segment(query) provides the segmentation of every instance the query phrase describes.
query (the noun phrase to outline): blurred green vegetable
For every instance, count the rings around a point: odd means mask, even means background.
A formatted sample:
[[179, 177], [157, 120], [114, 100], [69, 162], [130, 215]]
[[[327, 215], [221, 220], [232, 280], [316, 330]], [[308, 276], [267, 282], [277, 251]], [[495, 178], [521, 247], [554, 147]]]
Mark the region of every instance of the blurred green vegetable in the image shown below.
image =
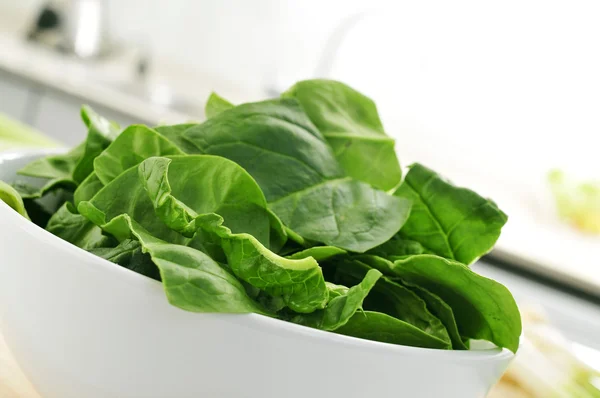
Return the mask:
[[570, 179], [560, 170], [553, 170], [549, 173], [548, 178], [555, 200], [557, 209], [560, 217], [582, 231], [594, 234], [600, 234], [600, 181], [590, 182], [576, 182]]
[[58, 144], [53, 140], [32, 128], [0, 113], [0, 151], [10, 150], [14, 148], [45, 147], [56, 147]]

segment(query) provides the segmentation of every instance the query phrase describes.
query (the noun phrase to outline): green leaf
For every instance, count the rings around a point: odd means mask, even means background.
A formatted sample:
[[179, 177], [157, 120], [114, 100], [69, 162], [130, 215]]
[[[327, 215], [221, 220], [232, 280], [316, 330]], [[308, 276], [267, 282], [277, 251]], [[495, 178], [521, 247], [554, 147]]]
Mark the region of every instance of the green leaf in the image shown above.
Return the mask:
[[94, 159], [116, 138], [120, 131], [120, 127], [116, 123], [108, 121], [96, 113], [88, 106], [83, 106], [81, 110], [81, 115], [82, 119], [88, 128], [88, 134], [86, 139], [84, 152], [73, 173], [73, 180], [80, 184], [94, 169]]
[[[149, 253], [154, 264], [158, 267], [163, 286], [168, 299], [171, 304], [185, 310], [194, 312], [225, 313], [247, 313], [252, 312], [268, 314], [266, 310], [249, 297], [244, 286], [228, 271], [201, 251], [185, 246], [168, 243], [154, 237], [126, 214], [121, 214], [110, 221], [113, 225], [104, 225], [109, 229], [116, 224], [128, 228], [133, 238], [139, 241], [144, 252]], [[90, 207], [90, 202], [82, 202], [80, 208]]]
[[[375, 287], [365, 302], [365, 309], [387, 314], [412, 325], [446, 343], [450, 346], [451, 342], [448, 332], [442, 322], [428, 310], [426, 303], [412, 291], [386, 277], [382, 277], [377, 283]], [[336, 268], [336, 281], [343, 283], [349, 283], [361, 279], [372, 267], [356, 259], [346, 259], [338, 264]], [[359, 256], [360, 259], [372, 262], [385, 262], [380, 268], [389, 267], [391, 263], [387, 264], [387, 260], [373, 256]]]
[[410, 346], [427, 348], [448, 349], [450, 348], [447, 342], [440, 340], [410, 324], [383, 313], [368, 311], [363, 312], [358, 312], [343, 326], [335, 331], [338, 333], [349, 336], [372, 340], [387, 343]]
[[67, 202], [55, 212], [47, 223], [46, 230], [68, 242], [83, 249], [88, 250], [99, 247], [113, 246], [117, 243], [113, 238], [103, 235], [102, 230], [83, 216], [77, 213], [71, 204]]
[[410, 289], [416, 293], [426, 302], [428, 310], [439, 319], [444, 325], [452, 342], [453, 348], [459, 350], [466, 350], [469, 348], [460, 335], [454, 314], [453, 309], [438, 296], [421, 287], [414, 285], [408, 285]]
[[28, 191], [22, 191], [23, 198], [30, 199], [37, 199], [51, 192], [61, 188], [72, 191], [74, 190], [77, 184], [73, 178], [73, 173], [85, 150], [85, 145], [82, 143], [65, 154], [59, 155], [53, 155], [35, 160], [18, 171], [18, 174], [37, 178], [48, 179], [48, 181], [41, 187]]
[[124, 130], [107, 149], [103, 151], [94, 161], [94, 169], [99, 180], [105, 185], [129, 168], [136, 166], [144, 160], [150, 157], [155, 156], [182, 155], [182, 151], [167, 139], [160, 135], [154, 130], [142, 125], [132, 125]]
[[[182, 157], [146, 159], [139, 167], [140, 177], [160, 219], [169, 227], [185, 236], [193, 236], [199, 229], [216, 234], [221, 238], [222, 246], [229, 265], [236, 276], [250, 284], [275, 296], [282, 296], [286, 304], [292, 309], [299, 312], [310, 312], [323, 307], [327, 299], [327, 292], [321, 270], [317, 262], [311, 258], [300, 260], [285, 259], [268, 250], [255, 236], [261, 235], [242, 232], [237, 233], [228, 227], [236, 223], [242, 216], [251, 225], [244, 225], [245, 229], [260, 225], [260, 216], [266, 216], [266, 203], [260, 189], [252, 179], [241, 167], [224, 158], [198, 155]], [[219, 190], [213, 190], [213, 198], [189, 194], [190, 190], [184, 187], [193, 179], [185, 173], [196, 175], [195, 182], [200, 186], [216, 187], [219, 181], [226, 196], [220, 195]], [[176, 197], [172, 192], [178, 192], [182, 194]], [[224, 186], [225, 180], [232, 185]], [[213, 201], [217, 202], [221, 206], [214, 206]], [[228, 218], [222, 217], [221, 214], [227, 214]], [[229, 226], [223, 227], [223, 221]], [[228, 219], [235, 221], [228, 224]]]
[[369, 250], [368, 254], [374, 255], [388, 259], [392, 257], [401, 257], [418, 254], [427, 254], [425, 248], [418, 242], [405, 239], [401, 237], [399, 233], [388, 241], [377, 247]]
[[507, 288], [495, 281], [477, 274], [461, 263], [432, 255], [415, 255], [396, 261], [391, 265], [378, 263], [378, 269], [385, 274], [399, 277], [403, 282], [423, 288], [439, 297], [452, 308], [461, 336], [472, 339], [486, 340], [515, 352], [518, 348], [521, 331], [521, 320], [518, 308], [513, 297]]
[[348, 289], [347, 287], [328, 284], [330, 300], [325, 308], [309, 314], [304, 314], [295, 316], [290, 319], [292, 322], [323, 330], [333, 331], [345, 325], [356, 312], [362, 309], [363, 302], [371, 290], [382, 274], [378, 270], [371, 269], [365, 275], [360, 283]]
[[369, 185], [346, 176], [324, 138], [306, 116], [296, 100], [290, 98], [241, 105], [218, 114], [204, 123], [187, 127], [165, 127], [157, 130], [187, 153], [206, 153], [225, 157], [238, 163], [252, 175], [263, 191], [271, 208], [287, 227], [303, 238], [352, 251], [363, 252], [387, 241], [399, 230], [408, 216], [411, 203], [374, 189]]
[[6, 183], [0, 180], [0, 200], [4, 202], [24, 217], [29, 220], [30, 220], [29, 216], [26, 210], [24, 205], [23, 200], [20, 195], [13, 187]]
[[104, 247], [95, 248], [89, 250], [91, 253], [138, 273], [159, 281], [160, 281], [160, 272], [157, 266], [153, 263], [150, 254], [144, 253], [140, 243], [136, 240], [128, 240], [122, 242], [115, 247], [108, 248]]
[[[308, 312], [324, 306], [327, 299], [327, 292], [320, 268], [314, 259], [290, 260], [278, 256], [263, 246], [269, 242], [270, 217], [266, 208], [266, 202], [259, 188], [249, 175], [240, 167], [227, 159], [211, 156], [188, 156], [168, 158], [151, 158], [141, 163], [137, 170], [131, 169], [123, 173], [104, 188], [89, 202], [81, 202], [78, 209], [84, 215], [120, 240], [131, 238], [130, 225], [112, 220], [123, 214], [129, 215], [151, 234], [171, 243], [189, 244], [196, 239], [189, 240], [201, 229], [219, 237], [230, 267], [239, 278], [275, 296], [283, 296], [290, 308], [300, 312]], [[197, 192], [210, 192], [210, 195], [198, 195]], [[254, 236], [263, 237], [263, 244]], [[223, 219], [228, 228], [222, 226]], [[214, 213], [221, 212], [223, 217]]]
[[333, 257], [345, 254], [347, 253], [347, 251], [333, 246], [317, 246], [310, 248], [306, 249], [287, 256], [286, 257], [290, 259], [301, 259], [310, 257], [314, 258], [318, 262], [329, 260]]
[[17, 174], [45, 179], [49, 179], [41, 188], [24, 194], [22, 198], [33, 199], [40, 198], [48, 193], [61, 188], [72, 192], [93, 170], [94, 159], [109, 145], [118, 133], [118, 126], [114, 125], [93, 112], [91, 108], [83, 106], [81, 113], [82, 118], [88, 127], [88, 134], [86, 140], [65, 154], [53, 155], [33, 161], [20, 170]]
[[356, 179], [370, 184], [379, 189], [388, 190], [395, 188], [401, 181], [401, 169], [394, 148], [394, 140], [386, 135], [381, 122], [374, 101], [346, 85], [336, 81], [319, 79], [298, 82], [282, 96], [296, 98], [302, 105], [310, 119], [326, 138], [337, 159], [348, 175]]
[[443, 179], [433, 171], [419, 164], [413, 164], [403, 183], [395, 193], [396, 196], [408, 199], [413, 202], [413, 207], [409, 218], [399, 234], [402, 238], [419, 242], [426, 250], [443, 257], [456, 260], [464, 264], [470, 264], [489, 251], [498, 239], [502, 226], [507, 222], [507, 216], [490, 200], [483, 198], [471, 190], [456, 187]]
[[210, 94], [205, 107], [205, 111], [206, 117], [210, 119], [215, 116], [224, 111], [234, 107], [235, 106], [214, 92]]
[[92, 172], [77, 188], [74, 193], [73, 199], [76, 207], [80, 202], [89, 200], [105, 186], [100, 180], [95, 172]]

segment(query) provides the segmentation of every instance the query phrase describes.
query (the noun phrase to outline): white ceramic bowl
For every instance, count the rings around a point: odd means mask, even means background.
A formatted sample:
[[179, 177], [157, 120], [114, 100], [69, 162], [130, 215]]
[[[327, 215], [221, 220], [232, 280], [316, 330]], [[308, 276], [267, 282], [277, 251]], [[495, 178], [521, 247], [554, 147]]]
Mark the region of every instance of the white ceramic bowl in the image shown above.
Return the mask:
[[[0, 201], [0, 327], [13, 354], [26, 374], [44, 398], [234, 398], [247, 397], [276, 398], [341, 397], [347, 398], [428, 397], [463, 398], [484, 397], [506, 368], [513, 356], [509, 351], [497, 349], [481, 351], [447, 351], [398, 346], [358, 339], [312, 329], [254, 314], [201, 314], [186, 312], [169, 305], [159, 283], [97, 257], [65, 242], [24, 219], [5, 204]], [[11, 180], [16, 170], [41, 153], [0, 154], [0, 179]]]

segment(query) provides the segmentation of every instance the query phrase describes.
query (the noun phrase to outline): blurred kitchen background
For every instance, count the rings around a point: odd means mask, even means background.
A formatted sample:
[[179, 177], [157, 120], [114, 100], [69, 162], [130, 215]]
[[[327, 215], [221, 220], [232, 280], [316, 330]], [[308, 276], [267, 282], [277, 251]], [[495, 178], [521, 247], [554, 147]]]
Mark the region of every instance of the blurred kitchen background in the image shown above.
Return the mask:
[[66, 146], [80, 142], [85, 133], [78, 115], [82, 102], [121, 124], [155, 124], [202, 120], [204, 101], [212, 90], [237, 103], [275, 96], [298, 80], [320, 76], [344, 81], [376, 100], [387, 132], [397, 140], [397, 150], [404, 167], [417, 160], [441, 172], [459, 185], [466, 185], [493, 198], [511, 216], [495, 251], [476, 265], [478, 271], [508, 284], [524, 308], [535, 304], [534, 318], [546, 313], [548, 324], [566, 337], [563, 348], [580, 359], [600, 362], [600, 357], [588, 348], [600, 349], [600, 182], [600, 23], [600, 3], [591, 0], [557, 1], [530, 0], [494, 2], [482, 1], [290, 0], [0, 0], [0, 150], [19, 145], [13, 131], [21, 127], [23, 136], [40, 132]]

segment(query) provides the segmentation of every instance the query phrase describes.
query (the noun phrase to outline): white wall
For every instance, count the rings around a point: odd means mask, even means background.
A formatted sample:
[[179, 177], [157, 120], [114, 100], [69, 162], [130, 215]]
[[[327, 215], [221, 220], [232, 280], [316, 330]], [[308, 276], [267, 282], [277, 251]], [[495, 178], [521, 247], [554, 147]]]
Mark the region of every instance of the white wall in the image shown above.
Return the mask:
[[[600, 27], [600, 4], [595, 0], [507, 0], [500, 2], [468, 0], [443, 1], [273, 0], [108, 0], [111, 11], [111, 31], [118, 39], [131, 43], [147, 43], [158, 56], [211, 75], [222, 76], [234, 83], [255, 90], [276, 83], [284, 86], [297, 79], [311, 77], [327, 39], [343, 19], [364, 9], [383, 9], [356, 24], [343, 42], [332, 75], [355, 85], [378, 100], [389, 133], [397, 136], [400, 152], [409, 160], [425, 158], [430, 164], [440, 167], [449, 164], [459, 170], [474, 169], [485, 177], [491, 173], [528, 183], [534, 178], [542, 179], [547, 168], [565, 165], [600, 176], [598, 154], [600, 131]], [[31, 9], [39, 0], [0, 0], [0, 5]]]
[[590, 176], [600, 180], [600, 23], [600, 4], [596, 1], [544, 1], [536, 0], [492, 2], [459, 0], [450, 2], [400, 2], [389, 6], [387, 10], [364, 21], [348, 36], [335, 66], [335, 76], [359, 87], [378, 101], [389, 132], [397, 137], [400, 153], [409, 161], [420, 159], [441, 169], [479, 175], [481, 179], [518, 181], [528, 188], [545, 179], [546, 172], [553, 167], [565, 167], [583, 177]]

